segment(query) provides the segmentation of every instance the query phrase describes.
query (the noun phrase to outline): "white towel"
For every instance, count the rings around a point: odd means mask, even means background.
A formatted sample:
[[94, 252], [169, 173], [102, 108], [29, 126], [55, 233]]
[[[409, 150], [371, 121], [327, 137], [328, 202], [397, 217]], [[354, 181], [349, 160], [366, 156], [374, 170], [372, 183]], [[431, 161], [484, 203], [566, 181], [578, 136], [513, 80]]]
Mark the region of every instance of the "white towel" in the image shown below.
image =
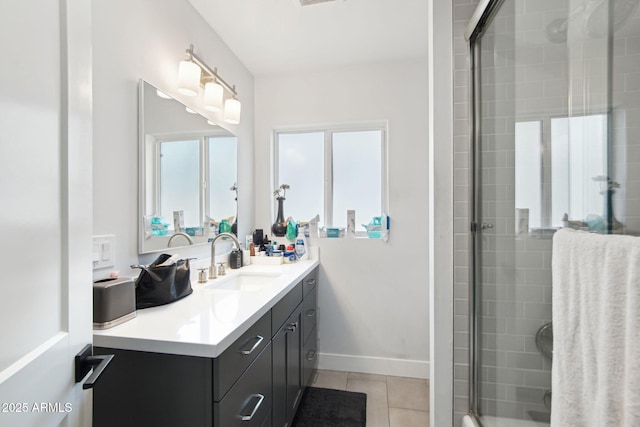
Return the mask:
[[602, 235], [563, 229], [555, 234], [553, 242], [553, 317], [554, 349], [552, 371], [552, 404], [551, 427], [589, 426], [605, 427], [640, 427], [640, 238], [628, 236]]

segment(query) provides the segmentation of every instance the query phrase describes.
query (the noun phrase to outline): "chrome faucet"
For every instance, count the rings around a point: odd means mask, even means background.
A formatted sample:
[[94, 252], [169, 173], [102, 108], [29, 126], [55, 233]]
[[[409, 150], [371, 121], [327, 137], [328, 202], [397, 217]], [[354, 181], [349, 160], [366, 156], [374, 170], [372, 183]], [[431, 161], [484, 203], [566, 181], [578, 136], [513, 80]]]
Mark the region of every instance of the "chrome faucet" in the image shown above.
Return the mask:
[[185, 237], [190, 245], [192, 245], [195, 243], [193, 239], [187, 234], [183, 232], [176, 232], [170, 237], [167, 243], [167, 247], [170, 247], [171, 242], [175, 237], [180, 236]]
[[218, 240], [224, 238], [231, 239], [235, 245], [237, 249], [240, 249], [240, 243], [236, 236], [230, 233], [220, 233], [212, 240], [211, 245], [211, 260], [209, 270], [209, 279], [215, 279], [218, 275], [217, 270], [215, 264], [215, 246]]

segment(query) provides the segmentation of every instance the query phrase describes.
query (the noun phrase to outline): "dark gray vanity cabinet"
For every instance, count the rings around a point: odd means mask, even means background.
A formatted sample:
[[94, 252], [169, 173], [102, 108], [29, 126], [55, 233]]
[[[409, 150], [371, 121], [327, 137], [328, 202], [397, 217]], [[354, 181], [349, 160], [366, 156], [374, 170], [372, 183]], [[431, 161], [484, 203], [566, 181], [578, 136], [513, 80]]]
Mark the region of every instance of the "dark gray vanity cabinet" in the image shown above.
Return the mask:
[[232, 344], [218, 358], [211, 358], [94, 347], [94, 354], [116, 354], [107, 373], [94, 388], [93, 427], [143, 427], [147, 426], [216, 427], [277, 427], [290, 426], [305, 388], [310, 384], [313, 372], [317, 365], [317, 286], [318, 268], [316, 267], [271, 309]]
[[271, 427], [272, 391], [271, 311], [269, 311], [232, 344], [218, 358], [211, 358], [94, 347], [94, 354], [115, 354], [108, 372], [94, 388], [93, 427], [155, 427], [159, 426], [228, 427]]

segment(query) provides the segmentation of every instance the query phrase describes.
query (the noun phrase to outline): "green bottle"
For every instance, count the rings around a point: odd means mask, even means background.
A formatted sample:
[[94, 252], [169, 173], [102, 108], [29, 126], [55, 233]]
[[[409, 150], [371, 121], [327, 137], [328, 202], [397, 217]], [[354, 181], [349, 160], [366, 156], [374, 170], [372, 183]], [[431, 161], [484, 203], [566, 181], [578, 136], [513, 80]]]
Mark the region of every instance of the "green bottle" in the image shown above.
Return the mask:
[[230, 233], [232, 228], [227, 219], [223, 219], [220, 221], [219, 228], [219, 233]]

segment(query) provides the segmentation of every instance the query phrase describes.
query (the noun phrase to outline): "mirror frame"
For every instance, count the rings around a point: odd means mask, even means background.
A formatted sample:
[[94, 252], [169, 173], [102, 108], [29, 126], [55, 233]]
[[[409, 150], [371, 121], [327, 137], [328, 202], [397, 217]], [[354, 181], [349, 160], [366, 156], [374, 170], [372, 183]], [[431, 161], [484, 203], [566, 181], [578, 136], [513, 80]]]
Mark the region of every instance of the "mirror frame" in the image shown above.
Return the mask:
[[[147, 201], [148, 197], [147, 192], [148, 177], [147, 164], [147, 138], [145, 114], [147, 109], [145, 102], [145, 98], [146, 88], [156, 91], [162, 91], [154, 85], [143, 79], [139, 80], [138, 100], [139, 104], [138, 113], [138, 211], [137, 215], [138, 233], [138, 254], [143, 254], [158, 253], [181, 248], [182, 247], [194, 247], [207, 245], [209, 236], [191, 236], [196, 242], [188, 245], [184, 238], [177, 238], [175, 242], [186, 242], [182, 245], [178, 244], [174, 244], [170, 247], [166, 247], [149, 249], [145, 249], [145, 244], [151, 236], [147, 235], [147, 227], [145, 223], [145, 217], [147, 210]], [[206, 137], [215, 136], [216, 129], [224, 131], [225, 136], [236, 138], [236, 175], [234, 184], [237, 185], [237, 166], [238, 160], [237, 151], [237, 136], [218, 124], [215, 124], [216, 127], [212, 127], [212, 133], [210, 134], [199, 132], [186, 131], [180, 134], [177, 138], [188, 136]], [[190, 108], [182, 102], [168, 95], [170, 99], [166, 100], [176, 102], [181, 106], [185, 108]], [[205, 195], [201, 190], [200, 199], [200, 203], [204, 203]], [[210, 119], [197, 112], [195, 114], [206, 121]], [[235, 198], [236, 202], [236, 217], [237, 215], [237, 189]], [[166, 239], [170, 238], [172, 234], [167, 234]], [[170, 221], [171, 217], [164, 220]]]

